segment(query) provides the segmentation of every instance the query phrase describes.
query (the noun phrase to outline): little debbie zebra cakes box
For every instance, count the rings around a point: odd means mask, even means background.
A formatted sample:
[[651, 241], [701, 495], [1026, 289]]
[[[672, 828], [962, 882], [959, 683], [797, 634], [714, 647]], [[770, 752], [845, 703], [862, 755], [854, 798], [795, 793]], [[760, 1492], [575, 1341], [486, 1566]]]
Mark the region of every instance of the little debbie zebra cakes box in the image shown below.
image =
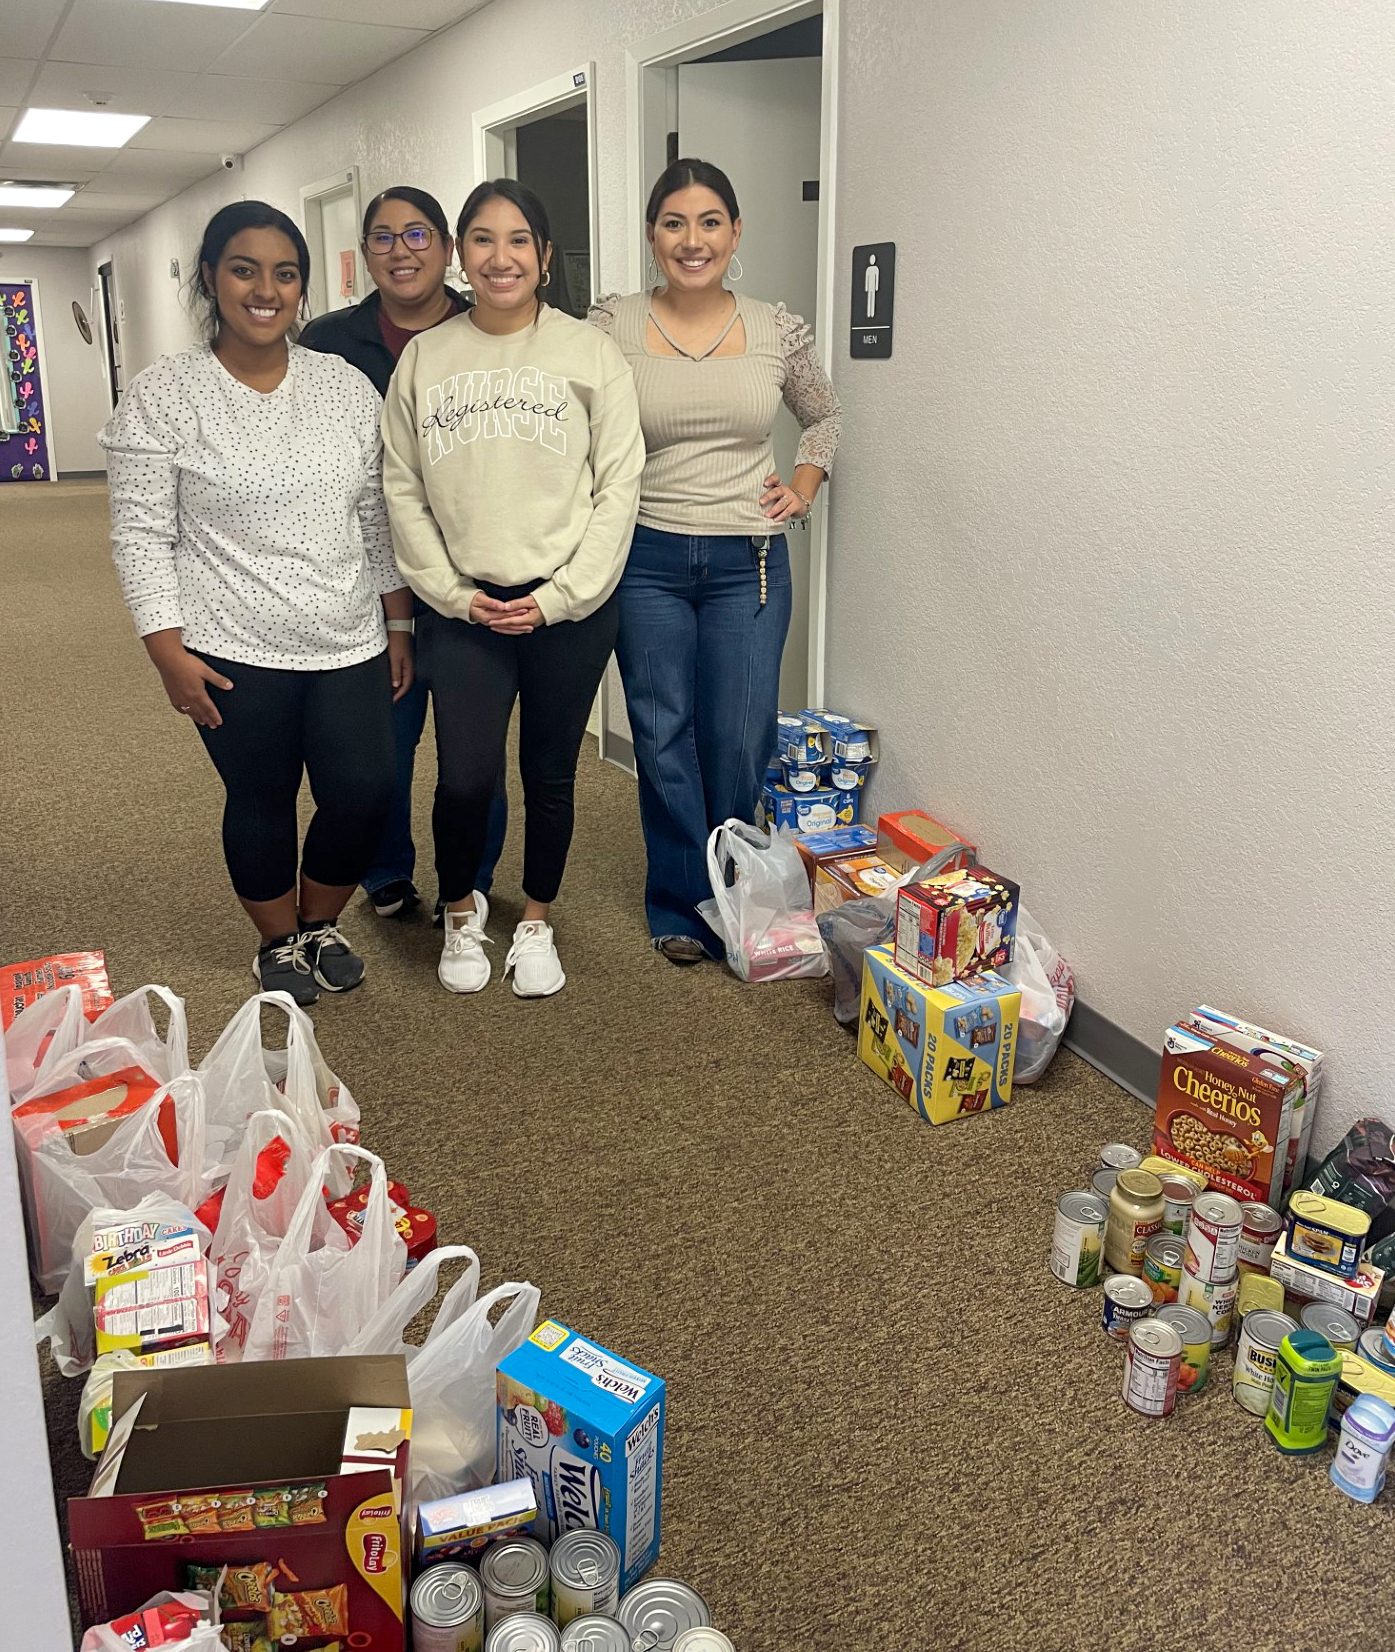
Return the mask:
[[1287, 1071], [1261, 1053], [1236, 1048], [1174, 1024], [1165, 1035], [1153, 1140], [1156, 1154], [1205, 1174], [1210, 1185], [1241, 1200], [1254, 1200], [1280, 1207], [1295, 1103], [1302, 1093], [1303, 1075]]

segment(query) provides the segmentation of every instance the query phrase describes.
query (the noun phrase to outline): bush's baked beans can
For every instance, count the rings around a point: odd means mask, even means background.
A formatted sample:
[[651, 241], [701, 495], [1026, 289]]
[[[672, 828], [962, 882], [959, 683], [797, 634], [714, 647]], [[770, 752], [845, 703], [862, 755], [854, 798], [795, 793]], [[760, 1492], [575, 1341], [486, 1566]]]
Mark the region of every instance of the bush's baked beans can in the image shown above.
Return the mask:
[[1197, 1196], [1193, 1204], [1186, 1245], [1186, 1267], [1195, 1277], [1211, 1282], [1229, 1280], [1236, 1274], [1238, 1249], [1243, 1225], [1241, 1208], [1238, 1202], [1224, 1193], [1208, 1191]]
[[1200, 1393], [1205, 1387], [1208, 1379], [1211, 1348], [1211, 1326], [1206, 1317], [1195, 1310], [1176, 1303], [1170, 1303], [1158, 1308], [1155, 1317], [1161, 1322], [1169, 1325], [1181, 1335], [1183, 1347], [1178, 1379], [1178, 1395]]
[[410, 1590], [413, 1652], [484, 1652], [484, 1617], [483, 1594], [478, 1576], [471, 1567], [457, 1562], [441, 1562], [420, 1574]]
[[483, 1589], [486, 1628], [491, 1631], [497, 1623], [515, 1613], [534, 1613], [548, 1617], [550, 1609], [550, 1579], [547, 1550], [533, 1538], [517, 1537], [497, 1541], [485, 1552], [478, 1568]]
[[1175, 1404], [1183, 1347], [1181, 1335], [1173, 1326], [1150, 1317], [1135, 1324], [1130, 1329], [1125, 1354], [1123, 1398], [1130, 1408], [1145, 1416], [1160, 1417], [1170, 1414]]
[[1091, 1177], [1091, 1189], [1107, 1201], [1112, 1193], [1118, 1174], [1117, 1170], [1102, 1168], [1095, 1171]]
[[1160, 1305], [1176, 1301], [1185, 1251], [1184, 1241], [1175, 1234], [1161, 1233], [1155, 1235], [1148, 1241], [1145, 1252], [1142, 1277], [1150, 1289], [1154, 1302]]
[[1091, 1287], [1099, 1284], [1102, 1272], [1102, 1253], [1108, 1214], [1108, 1202], [1093, 1193], [1074, 1191], [1062, 1194], [1058, 1200], [1049, 1270], [1056, 1278], [1073, 1287]]
[[1101, 1149], [1099, 1160], [1099, 1167], [1119, 1171], [1137, 1168], [1142, 1160], [1142, 1154], [1127, 1144], [1119, 1143], [1110, 1143]]
[[1299, 1322], [1302, 1328], [1315, 1331], [1324, 1337], [1335, 1350], [1355, 1352], [1361, 1329], [1353, 1316], [1332, 1304], [1311, 1301], [1300, 1311]]
[[1105, 1279], [1102, 1312], [1102, 1326], [1107, 1335], [1119, 1342], [1126, 1342], [1132, 1325], [1149, 1316], [1155, 1307], [1151, 1291], [1142, 1279], [1128, 1274], [1119, 1274]]
[[1198, 1193], [1197, 1185], [1186, 1177], [1159, 1172], [1159, 1179], [1162, 1185], [1164, 1201], [1163, 1231], [1185, 1238], [1193, 1204]]
[[1181, 1305], [1193, 1308], [1207, 1318], [1212, 1328], [1211, 1340], [1213, 1349], [1227, 1345], [1231, 1332], [1238, 1290], [1238, 1275], [1226, 1281], [1212, 1281], [1197, 1277], [1184, 1262], [1177, 1299]]
[[1267, 1204], [1255, 1200], [1241, 1203], [1242, 1227], [1236, 1258], [1238, 1268], [1243, 1272], [1268, 1273], [1275, 1244], [1283, 1228], [1283, 1220], [1279, 1213]]
[[559, 1627], [566, 1627], [574, 1618], [587, 1614], [612, 1615], [620, 1597], [619, 1582], [621, 1566], [621, 1550], [607, 1534], [593, 1529], [575, 1529], [556, 1539], [549, 1554], [553, 1618]]
[[1232, 1396], [1243, 1408], [1261, 1418], [1267, 1413], [1274, 1379], [1275, 1360], [1284, 1336], [1298, 1327], [1288, 1314], [1269, 1309], [1256, 1309], [1247, 1314], [1242, 1322], [1232, 1378]]

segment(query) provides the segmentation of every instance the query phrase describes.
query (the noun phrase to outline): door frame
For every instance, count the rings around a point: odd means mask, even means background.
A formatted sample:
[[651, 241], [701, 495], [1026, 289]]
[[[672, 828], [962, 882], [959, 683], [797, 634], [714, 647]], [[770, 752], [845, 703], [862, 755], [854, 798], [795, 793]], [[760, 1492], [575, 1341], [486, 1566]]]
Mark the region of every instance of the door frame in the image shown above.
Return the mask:
[[108, 259], [97, 267], [97, 284], [93, 291], [96, 302], [94, 308], [100, 308], [103, 338], [103, 365], [113, 411], [118, 403], [121, 387], [118, 382], [118, 366], [116, 355], [120, 345], [115, 308], [115, 277], [114, 260]]
[[[321, 203], [325, 197], [338, 194], [347, 184], [350, 190], [355, 226], [362, 221], [362, 207], [358, 166], [354, 165], [329, 177], [301, 187], [299, 192], [301, 225], [312, 254], [312, 273], [318, 256], [316, 248], [323, 248]], [[361, 302], [366, 293], [367, 273], [361, 246], [356, 237], [354, 249], [355, 271], [355, 289], [354, 304]], [[329, 271], [324, 271], [325, 310], [329, 308]]]
[[[648, 244], [643, 231], [643, 212], [651, 182], [646, 175], [645, 136], [668, 130], [670, 75], [678, 66], [821, 13], [823, 20], [817, 291], [818, 301], [814, 323], [818, 356], [831, 377], [833, 363], [836, 255], [838, 72], [840, 49], [840, 0], [730, 0], [634, 45], [626, 51], [628, 254], [628, 291], [641, 290]], [[827, 508], [815, 510], [808, 531], [811, 600], [808, 621], [808, 705], [821, 705], [824, 697], [827, 587]], [[607, 756], [606, 687], [603, 681], [601, 754]]]

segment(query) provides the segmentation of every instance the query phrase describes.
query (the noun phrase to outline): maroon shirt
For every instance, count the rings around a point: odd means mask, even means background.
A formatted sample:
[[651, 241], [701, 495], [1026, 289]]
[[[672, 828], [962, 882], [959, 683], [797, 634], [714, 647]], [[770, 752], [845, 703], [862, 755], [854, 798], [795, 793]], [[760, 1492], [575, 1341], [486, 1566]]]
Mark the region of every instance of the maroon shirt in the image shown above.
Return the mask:
[[[390, 321], [384, 308], [380, 305], [378, 313], [378, 322], [383, 341], [395, 361], [399, 361], [408, 343], [420, 332], [431, 329], [403, 329]], [[447, 288], [453, 306], [452, 310], [431, 326], [439, 325], [467, 308], [466, 302], [460, 294]]]

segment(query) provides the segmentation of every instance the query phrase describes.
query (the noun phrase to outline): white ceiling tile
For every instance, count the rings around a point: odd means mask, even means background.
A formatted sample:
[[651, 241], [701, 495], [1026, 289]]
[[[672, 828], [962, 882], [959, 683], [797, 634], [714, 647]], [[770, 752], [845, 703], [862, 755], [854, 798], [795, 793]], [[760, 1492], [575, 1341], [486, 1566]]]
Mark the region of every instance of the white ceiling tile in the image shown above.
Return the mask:
[[56, 60], [90, 64], [96, 62], [184, 71], [201, 71], [247, 29], [251, 13], [199, 5], [150, 4], [148, 0], [76, 0], [48, 56]]
[[19, 110], [13, 107], [0, 106], [0, 135], [6, 134], [14, 122]]
[[[180, 90], [164, 113], [177, 117], [240, 120], [284, 125], [299, 119], [337, 94], [342, 84], [280, 80], [266, 80], [219, 74], [199, 76], [192, 87]], [[314, 63], [316, 73], [322, 72], [322, 65]]]
[[[0, 57], [0, 101], [20, 105], [26, 98], [34, 73], [39, 67], [38, 60]], [[9, 44], [6, 33], [0, 33], [0, 43]]]
[[10, 142], [0, 146], [0, 172], [9, 177], [77, 180], [90, 177], [103, 170], [116, 152], [104, 149]]
[[[124, 189], [120, 179], [99, 179], [79, 190], [60, 210], [66, 215], [95, 213], [104, 216], [125, 212], [142, 215], [166, 199], [168, 192], [163, 189], [141, 189], [130, 186], [129, 179]], [[108, 189], [98, 190], [97, 185], [108, 184]]]
[[13, 227], [38, 229], [48, 224], [55, 216], [55, 209], [33, 210], [9, 206], [0, 206], [0, 223]]
[[276, 14], [365, 23], [379, 23], [389, 16], [392, 23], [399, 27], [433, 30], [452, 24], [479, 8], [486, 0], [391, 0], [390, 9], [380, 0], [274, 0], [270, 10]]
[[167, 195], [172, 195], [220, 168], [216, 153], [181, 154], [163, 151], [140, 151], [126, 149], [116, 152], [103, 177], [108, 180], [119, 181], [122, 186], [136, 185], [167, 186]]
[[44, 64], [32, 92], [25, 101], [35, 106], [86, 109], [91, 107], [87, 93], [107, 94], [111, 101], [103, 106], [113, 111], [161, 115], [179, 91], [193, 86], [197, 77], [192, 74], [178, 74], [156, 68], [49, 61]]
[[6, 52], [14, 56], [39, 58], [43, 55], [54, 28], [65, 7], [66, 0], [23, 0], [23, 3], [6, 4], [4, 9], [2, 41]]
[[196, 152], [200, 151], [245, 153], [280, 130], [277, 125], [248, 122], [202, 120], [163, 116], [154, 120], [131, 140], [130, 149]]
[[109, 228], [93, 229], [84, 223], [71, 226], [59, 226], [37, 233], [31, 242], [26, 244], [33, 246], [85, 248], [94, 244], [124, 225], [117, 224]]
[[293, 78], [311, 64], [317, 74], [346, 85], [396, 58], [427, 37], [424, 31], [348, 22], [329, 24], [317, 19], [262, 14], [242, 39], [223, 53], [213, 67], [216, 73], [248, 75], [269, 79]]

